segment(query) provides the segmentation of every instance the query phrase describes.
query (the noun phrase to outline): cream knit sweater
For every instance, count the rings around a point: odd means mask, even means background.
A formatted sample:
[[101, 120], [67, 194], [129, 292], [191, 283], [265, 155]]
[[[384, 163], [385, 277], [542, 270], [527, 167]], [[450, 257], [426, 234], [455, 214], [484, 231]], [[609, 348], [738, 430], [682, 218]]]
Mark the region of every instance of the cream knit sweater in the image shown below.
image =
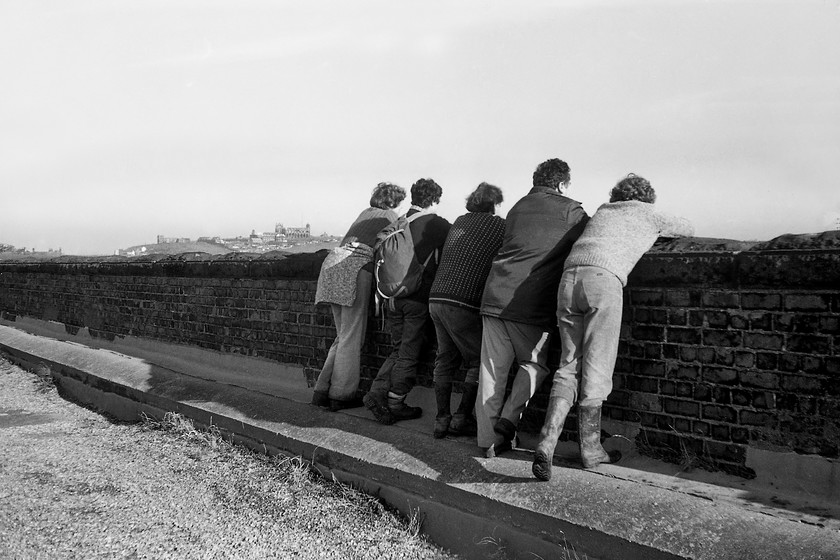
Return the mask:
[[615, 274], [624, 286], [628, 275], [641, 257], [648, 251], [659, 237], [688, 237], [694, 235], [694, 229], [686, 219], [671, 216], [656, 210], [653, 204], [636, 201], [623, 201], [603, 204], [588, 222], [583, 233], [575, 243], [565, 262], [564, 270], [576, 266], [595, 266], [603, 268]]

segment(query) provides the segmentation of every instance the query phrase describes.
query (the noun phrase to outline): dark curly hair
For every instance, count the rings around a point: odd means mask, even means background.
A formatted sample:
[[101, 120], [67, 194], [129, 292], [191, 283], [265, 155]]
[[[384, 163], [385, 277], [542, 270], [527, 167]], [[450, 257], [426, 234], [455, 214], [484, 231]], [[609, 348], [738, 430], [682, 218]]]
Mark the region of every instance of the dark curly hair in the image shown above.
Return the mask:
[[483, 181], [466, 199], [466, 209], [470, 212], [488, 212], [495, 215], [495, 207], [503, 201], [502, 189]]
[[553, 158], [545, 161], [538, 165], [533, 175], [533, 186], [546, 186], [554, 189], [558, 189], [560, 184], [570, 181], [570, 169], [567, 163], [557, 158]]
[[656, 194], [649, 181], [632, 173], [630, 173], [613, 187], [610, 192], [610, 202], [629, 201], [638, 201], [648, 203], [654, 203], [656, 199]]
[[387, 182], [380, 182], [373, 190], [370, 202], [370, 206], [386, 210], [396, 208], [406, 198], [406, 193], [403, 188], [395, 184]]
[[439, 203], [442, 193], [442, 189], [434, 180], [427, 178], [421, 178], [414, 183], [411, 188], [411, 203], [422, 208], [426, 208], [435, 203]]

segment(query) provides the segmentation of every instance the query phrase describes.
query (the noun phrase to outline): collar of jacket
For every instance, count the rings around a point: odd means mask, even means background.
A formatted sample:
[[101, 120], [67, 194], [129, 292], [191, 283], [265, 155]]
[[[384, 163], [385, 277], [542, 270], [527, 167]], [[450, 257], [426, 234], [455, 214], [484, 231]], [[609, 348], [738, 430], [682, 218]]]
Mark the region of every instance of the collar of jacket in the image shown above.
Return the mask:
[[550, 194], [560, 196], [564, 196], [558, 191], [559, 190], [544, 186], [534, 186], [529, 192], [529, 194], [540, 193]]

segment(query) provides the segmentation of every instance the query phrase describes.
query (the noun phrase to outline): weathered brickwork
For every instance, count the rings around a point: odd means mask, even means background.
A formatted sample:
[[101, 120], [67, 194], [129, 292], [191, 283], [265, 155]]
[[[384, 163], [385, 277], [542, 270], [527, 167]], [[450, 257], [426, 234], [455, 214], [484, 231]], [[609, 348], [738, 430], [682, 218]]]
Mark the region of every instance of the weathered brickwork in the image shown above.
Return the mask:
[[[840, 250], [701, 252], [647, 254], [632, 273], [625, 295], [624, 321], [613, 392], [605, 408], [605, 417], [639, 427], [639, 447], [683, 461], [687, 458], [745, 476], [752, 475], [745, 463], [747, 446], [833, 457], [840, 457]], [[0, 315], [7, 320], [27, 316], [64, 323], [69, 332], [85, 327], [99, 337], [137, 336], [320, 368], [335, 334], [328, 307], [313, 305], [317, 276], [325, 252], [307, 255], [250, 257], [233, 254], [215, 258], [193, 254], [137, 260], [113, 259], [102, 262], [65, 257], [44, 263], [0, 263]], [[380, 318], [371, 315], [362, 361], [364, 390], [391, 349], [389, 337], [381, 328]], [[529, 432], [540, 429], [550, 383], [546, 382], [527, 408], [521, 428]], [[428, 348], [418, 382], [430, 387], [434, 349]], [[550, 367], [557, 364], [558, 348], [550, 351]], [[574, 422], [570, 420], [567, 436], [574, 437]]]
[[177, 257], [145, 262], [52, 262], [44, 264], [0, 264], [0, 313], [7, 319], [22, 315], [60, 322], [72, 333], [82, 327], [88, 328], [93, 336], [111, 339], [118, 336], [132, 336], [166, 341], [315, 367], [321, 360], [327, 340], [334, 336], [331, 314], [313, 305], [317, 274], [324, 255], [306, 255], [249, 261], [220, 259], [209, 260], [201, 256], [181, 255]]

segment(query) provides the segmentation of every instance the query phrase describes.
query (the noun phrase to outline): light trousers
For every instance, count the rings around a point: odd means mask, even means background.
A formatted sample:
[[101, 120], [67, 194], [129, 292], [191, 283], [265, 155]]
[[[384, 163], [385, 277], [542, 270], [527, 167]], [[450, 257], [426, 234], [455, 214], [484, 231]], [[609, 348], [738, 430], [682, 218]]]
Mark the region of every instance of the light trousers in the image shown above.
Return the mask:
[[616, 360], [621, 326], [623, 299], [623, 287], [619, 278], [605, 269], [593, 266], [578, 266], [565, 270], [558, 289], [558, 321], [561, 349], [560, 363], [552, 382], [551, 396], [561, 398], [574, 405], [577, 399], [579, 406], [601, 406], [612, 390], [612, 377]]
[[[501, 417], [517, 426], [521, 415], [529, 401], [548, 374], [546, 364], [549, 333], [544, 327], [504, 320], [493, 317], [483, 316], [483, 324], [478, 397], [476, 409], [478, 447], [487, 448], [495, 442], [494, 426]], [[504, 399], [509, 373], [515, 359], [519, 365], [509, 397]]]
[[315, 390], [328, 393], [330, 399], [339, 400], [352, 400], [356, 395], [360, 379], [360, 362], [361, 348], [364, 342], [368, 316], [368, 309], [372, 288], [372, 272], [360, 270], [357, 277], [356, 296], [352, 306], [331, 305], [337, 335], [330, 348], [326, 359], [315, 385]]

